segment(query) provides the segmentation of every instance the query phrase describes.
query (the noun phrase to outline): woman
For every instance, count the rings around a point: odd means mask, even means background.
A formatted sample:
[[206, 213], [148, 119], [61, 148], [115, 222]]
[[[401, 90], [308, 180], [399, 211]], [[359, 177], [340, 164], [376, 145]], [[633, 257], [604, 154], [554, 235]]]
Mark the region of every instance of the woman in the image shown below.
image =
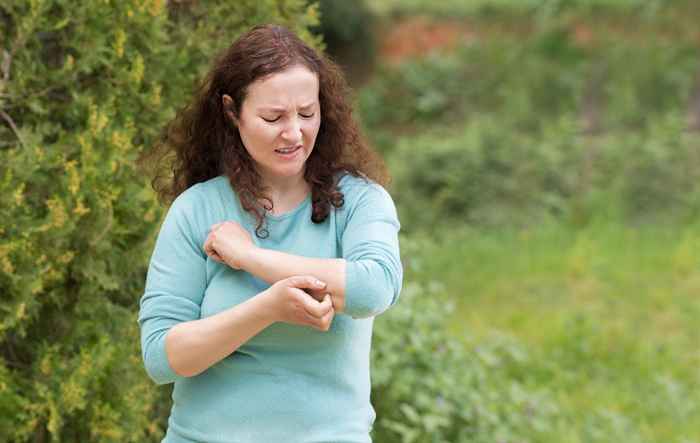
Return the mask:
[[163, 196], [175, 197], [161, 228], [151, 260], [139, 315], [143, 358], [148, 375], [158, 384], [175, 383], [165, 442], [367, 442], [376, 415], [370, 403], [369, 356], [373, 319], [396, 302], [403, 282], [397, 234], [400, 226], [392, 199], [383, 187], [383, 166], [360, 136], [345, 97], [347, 88], [339, 69], [288, 30], [278, 26], [260, 26], [246, 33], [218, 58], [191, 105], [182, 110], [164, 132], [161, 148], [174, 153], [173, 180], [157, 189]]

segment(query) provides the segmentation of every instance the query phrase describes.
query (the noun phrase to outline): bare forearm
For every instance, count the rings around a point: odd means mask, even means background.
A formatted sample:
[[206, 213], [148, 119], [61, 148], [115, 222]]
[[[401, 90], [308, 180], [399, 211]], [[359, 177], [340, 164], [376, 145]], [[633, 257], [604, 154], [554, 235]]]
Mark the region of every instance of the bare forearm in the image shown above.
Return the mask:
[[274, 323], [267, 308], [266, 292], [263, 292], [227, 310], [206, 318], [180, 323], [171, 328], [166, 335], [165, 343], [168, 360], [173, 370], [178, 374], [187, 377], [197, 375], [232, 353], [247, 341], [267, 327]]
[[289, 254], [269, 249], [257, 248], [250, 252], [243, 264], [243, 269], [255, 276], [271, 284], [282, 279], [297, 275], [311, 275], [328, 284], [323, 292], [330, 293], [336, 312], [342, 312], [344, 307], [346, 267], [346, 260], [334, 258], [328, 259], [307, 257]]

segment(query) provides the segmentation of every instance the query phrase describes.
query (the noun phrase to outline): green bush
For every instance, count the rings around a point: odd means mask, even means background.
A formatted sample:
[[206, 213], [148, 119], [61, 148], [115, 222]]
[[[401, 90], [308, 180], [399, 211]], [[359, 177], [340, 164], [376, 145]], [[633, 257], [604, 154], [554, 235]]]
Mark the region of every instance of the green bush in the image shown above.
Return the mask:
[[489, 40], [475, 40], [447, 54], [433, 54], [384, 67], [360, 95], [359, 104], [364, 123], [378, 148], [387, 155], [394, 178], [393, 188], [405, 228], [410, 230], [439, 222], [481, 224], [531, 224], [549, 217], [564, 218], [583, 225], [599, 217], [614, 217], [632, 221], [666, 218], [691, 219], [698, 214], [699, 173], [698, 134], [687, 130], [700, 66], [699, 49], [687, 41], [659, 40], [646, 37], [618, 40], [613, 30], [601, 31], [597, 42], [583, 44], [568, 25], [555, 24], [535, 31], [519, 40], [497, 36]]
[[654, 44], [633, 48], [620, 45], [614, 46], [599, 54], [598, 62], [607, 78], [602, 84], [601, 98], [606, 126], [614, 128], [636, 128], [651, 125], [656, 120], [669, 113], [676, 112], [685, 115], [697, 84], [697, 74], [700, 70], [700, 47], [680, 44], [670, 44], [666, 42], [659, 42]]
[[374, 0], [371, 5], [375, 13], [382, 15], [414, 15], [423, 14], [447, 18], [464, 17], [471, 17], [480, 19], [495, 18], [502, 20], [508, 17], [532, 17], [548, 19], [557, 18], [570, 14], [581, 16], [588, 14], [596, 16], [608, 16], [613, 15], [639, 17], [651, 16], [683, 8], [689, 12], [697, 10], [697, 5], [690, 0], [675, 0], [671, 2], [659, 0], [468, 0], [445, 0], [437, 2], [427, 2], [423, 0]]
[[[372, 400], [377, 416], [373, 430], [373, 439], [379, 443], [398, 442], [472, 443], [536, 441], [538, 435], [552, 431], [557, 419], [558, 412], [549, 392], [528, 388], [525, 368], [531, 365], [531, 358], [522, 346], [507, 337], [485, 340], [477, 344], [456, 339], [447, 332], [446, 325], [454, 307], [447, 299], [439, 284], [434, 282], [421, 285], [412, 282], [404, 287], [399, 304], [375, 320], [374, 340], [372, 355]], [[403, 238], [401, 243], [407, 267], [419, 264], [410, 258], [420, 256], [420, 244]]]
[[486, 113], [497, 114], [499, 119], [516, 123], [522, 130], [538, 130], [544, 121], [557, 118], [564, 113], [574, 113], [578, 110], [589, 69], [584, 51], [575, 47], [565, 32], [553, 31], [525, 43], [517, 43], [510, 41], [476, 42], [463, 46], [448, 54], [431, 54], [424, 58], [408, 60], [396, 66], [384, 66], [369, 85], [361, 91], [358, 101], [363, 122], [382, 151], [390, 151], [397, 131], [413, 133], [436, 126], [459, 125], [466, 120]]
[[389, 165], [394, 174], [392, 185], [404, 228], [408, 232], [440, 223], [486, 225], [529, 225], [551, 217], [569, 220], [576, 224], [585, 224], [601, 217], [632, 221], [671, 219], [691, 221], [700, 211], [700, 135], [685, 131], [685, 120], [672, 114], [659, 119], [654, 125], [637, 132], [619, 132], [593, 137], [579, 133], [575, 117], [565, 116], [543, 128], [539, 133], [520, 132], [513, 126], [489, 116], [474, 119], [461, 130], [434, 130], [420, 137], [402, 137], [389, 157]]
[[670, 113], [687, 113], [700, 69], [700, 52], [694, 43], [681, 42], [673, 43], [644, 39], [637, 42], [618, 42], [614, 33], [601, 31], [601, 43], [586, 46], [578, 42], [569, 27], [554, 26], [518, 40], [496, 36], [486, 41], [476, 40], [445, 54], [430, 54], [426, 57], [407, 60], [397, 65], [383, 66], [372, 81], [360, 93], [358, 102], [363, 121], [374, 140], [384, 152], [391, 151], [397, 133], [419, 133], [429, 128], [460, 125], [466, 120], [488, 114], [514, 126], [516, 130], [536, 132], [565, 115], [576, 115], [585, 130], [594, 121], [596, 130], [638, 130], [648, 125], [654, 120]]
[[0, 180], [0, 289], [3, 299], [0, 315], [0, 441], [125, 442], [159, 441], [170, 401], [168, 389], [158, 390], [147, 377], [141, 363], [136, 315], [154, 234], [162, 213], [142, 174], [135, 167], [135, 158], [151, 143], [167, 119], [184, 101], [214, 52], [253, 24], [272, 21], [287, 25], [311, 40], [307, 27], [315, 23], [316, 11], [301, 0], [249, 0], [223, 4], [216, 2], [170, 2], [167, 10], [163, 1], [67, 2], [56, 0], [26, 0], [0, 4]]
[[365, 0], [356, 0], [352, 2], [344, 2], [333, 0], [319, 0], [320, 24], [315, 30], [321, 33], [328, 53], [334, 56], [344, 57], [352, 56], [354, 60], [366, 63], [372, 59], [375, 54], [374, 17]]

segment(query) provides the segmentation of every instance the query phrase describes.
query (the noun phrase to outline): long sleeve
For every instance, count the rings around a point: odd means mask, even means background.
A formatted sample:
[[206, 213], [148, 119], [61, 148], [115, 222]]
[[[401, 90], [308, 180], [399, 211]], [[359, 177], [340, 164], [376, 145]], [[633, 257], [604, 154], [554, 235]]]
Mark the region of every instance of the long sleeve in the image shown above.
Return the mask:
[[165, 349], [165, 335], [175, 324], [200, 318], [200, 308], [206, 285], [206, 260], [195, 227], [196, 215], [197, 193], [190, 189], [181, 195], [174, 201], [167, 214], [160, 230], [149, 266], [144, 293], [140, 301], [140, 310], [138, 320], [141, 330], [141, 345], [142, 355], [147, 373], [158, 384], [171, 383], [182, 377], [174, 372], [168, 361]]
[[373, 183], [369, 186], [362, 187], [361, 193], [348, 216], [345, 228], [341, 238], [343, 257], [346, 262], [345, 313], [354, 318], [364, 318], [377, 316], [397, 302], [402, 286], [403, 270], [400, 258], [398, 235], [400, 225], [394, 204], [389, 194], [383, 187]]

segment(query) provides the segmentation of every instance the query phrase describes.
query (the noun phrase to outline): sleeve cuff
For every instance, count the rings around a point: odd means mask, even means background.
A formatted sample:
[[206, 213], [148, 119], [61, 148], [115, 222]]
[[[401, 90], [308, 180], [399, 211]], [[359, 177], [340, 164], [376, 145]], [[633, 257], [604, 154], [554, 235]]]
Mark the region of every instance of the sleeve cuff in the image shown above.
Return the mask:
[[148, 355], [143, 359], [148, 362], [147, 367], [148, 373], [153, 380], [159, 385], [171, 383], [179, 379], [184, 378], [176, 373], [172, 368], [168, 360], [165, 345], [165, 339], [167, 331], [166, 331], [161, 335], [151, 344]]

